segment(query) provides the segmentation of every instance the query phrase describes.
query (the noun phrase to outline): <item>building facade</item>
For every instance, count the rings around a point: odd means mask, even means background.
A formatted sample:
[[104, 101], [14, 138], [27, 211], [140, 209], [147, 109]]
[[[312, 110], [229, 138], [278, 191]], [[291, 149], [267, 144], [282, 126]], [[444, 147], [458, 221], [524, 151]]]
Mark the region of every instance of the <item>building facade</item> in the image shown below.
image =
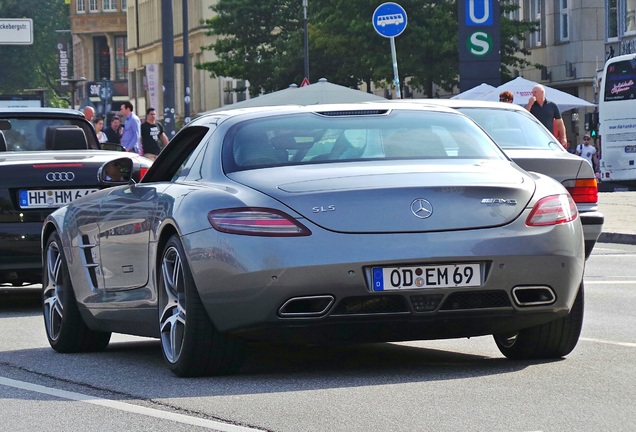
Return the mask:
[[70, 0], [70, 17], [73, 51], [73, 78], [82, 80], [77, 82], [72, 106], [79, 108], [89, 104], [95, 107], [98, 114], [103, 115], [111, 111], [111, 105], [117, 105], [117, 101], [127, 100], [128, 96], [127, 21], [126, 0]]

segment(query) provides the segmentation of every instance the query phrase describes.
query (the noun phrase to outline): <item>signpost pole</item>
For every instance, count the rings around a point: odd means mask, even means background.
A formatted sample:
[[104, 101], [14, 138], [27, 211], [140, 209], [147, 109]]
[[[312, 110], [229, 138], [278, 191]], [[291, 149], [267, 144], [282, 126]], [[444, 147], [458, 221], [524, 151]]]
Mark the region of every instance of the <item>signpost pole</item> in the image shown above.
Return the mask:
[[402, 99], [400, 85], [397, 60], [395, 44], [395, 38], [391, 36], [390, 40], [392, 59], [393, 70], [394, 76], [394, 83], [396, 91], [396, 95], [398, 99]]
[[394, 77], [394, 84], [397, 98], [402, 99], [398, 69], [395, 42], [395, 37], [401, 34], [405, 29], [407, 25], [407, 16], [406, 12], [399, 4], [391, 2], [386, 2], [377, 7], [372, 17], [372, 24], [376, 32], [382, 36], [390, 39], [390, 44]]

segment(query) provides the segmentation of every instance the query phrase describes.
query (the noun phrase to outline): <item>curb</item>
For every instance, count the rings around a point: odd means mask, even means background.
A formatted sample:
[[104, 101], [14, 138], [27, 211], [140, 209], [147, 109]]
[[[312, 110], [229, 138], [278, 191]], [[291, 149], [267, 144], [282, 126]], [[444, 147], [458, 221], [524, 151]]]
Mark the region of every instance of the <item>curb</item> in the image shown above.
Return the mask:
[[617, 233], [609, 232], [602, 232], [598, 238], [597, 242], [604, 243], [632, 244], [636, 244], [636, 234]]

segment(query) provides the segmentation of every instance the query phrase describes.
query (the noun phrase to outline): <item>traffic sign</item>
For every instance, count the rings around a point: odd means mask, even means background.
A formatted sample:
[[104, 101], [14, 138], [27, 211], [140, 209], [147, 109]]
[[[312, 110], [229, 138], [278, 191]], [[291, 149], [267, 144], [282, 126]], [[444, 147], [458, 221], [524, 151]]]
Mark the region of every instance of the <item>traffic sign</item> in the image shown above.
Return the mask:
[[377, 7], [372, 18], [372, 24], [377, 33], [384, 37], [391, 38], [400, 35], [405, 29], [407, 25], [407, 16], [406, 12], [399, 4], [391, 2], [386, 2]]
[[305, 77], [302, 82], [300, 87], [302, 87], [309, 86], [310, 84], [309, 80]]
[[0, 19], [0, 45], [33, 45], [33, 19]]

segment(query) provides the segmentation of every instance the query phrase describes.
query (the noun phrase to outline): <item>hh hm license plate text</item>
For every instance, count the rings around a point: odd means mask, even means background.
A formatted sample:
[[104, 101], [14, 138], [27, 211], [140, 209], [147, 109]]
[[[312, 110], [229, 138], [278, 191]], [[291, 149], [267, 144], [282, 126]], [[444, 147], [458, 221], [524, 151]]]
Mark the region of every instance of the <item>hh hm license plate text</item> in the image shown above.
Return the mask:
[[77, 199], [97, 191], [97, 189], [91, 189], [65, 189], [43, 190], [19, 190], [19, 202], [21, 208], [55, 208], [63, 206]]
[[439, 265], [404, 267], [376, 267], [372, 269], [373, 279], [373, 291], [381, 291], [411, 289], [422, 289], [456, 287], [476, 287], [481, 286], [481, 268], [480, 264], [474, 263], [462, 264]]

